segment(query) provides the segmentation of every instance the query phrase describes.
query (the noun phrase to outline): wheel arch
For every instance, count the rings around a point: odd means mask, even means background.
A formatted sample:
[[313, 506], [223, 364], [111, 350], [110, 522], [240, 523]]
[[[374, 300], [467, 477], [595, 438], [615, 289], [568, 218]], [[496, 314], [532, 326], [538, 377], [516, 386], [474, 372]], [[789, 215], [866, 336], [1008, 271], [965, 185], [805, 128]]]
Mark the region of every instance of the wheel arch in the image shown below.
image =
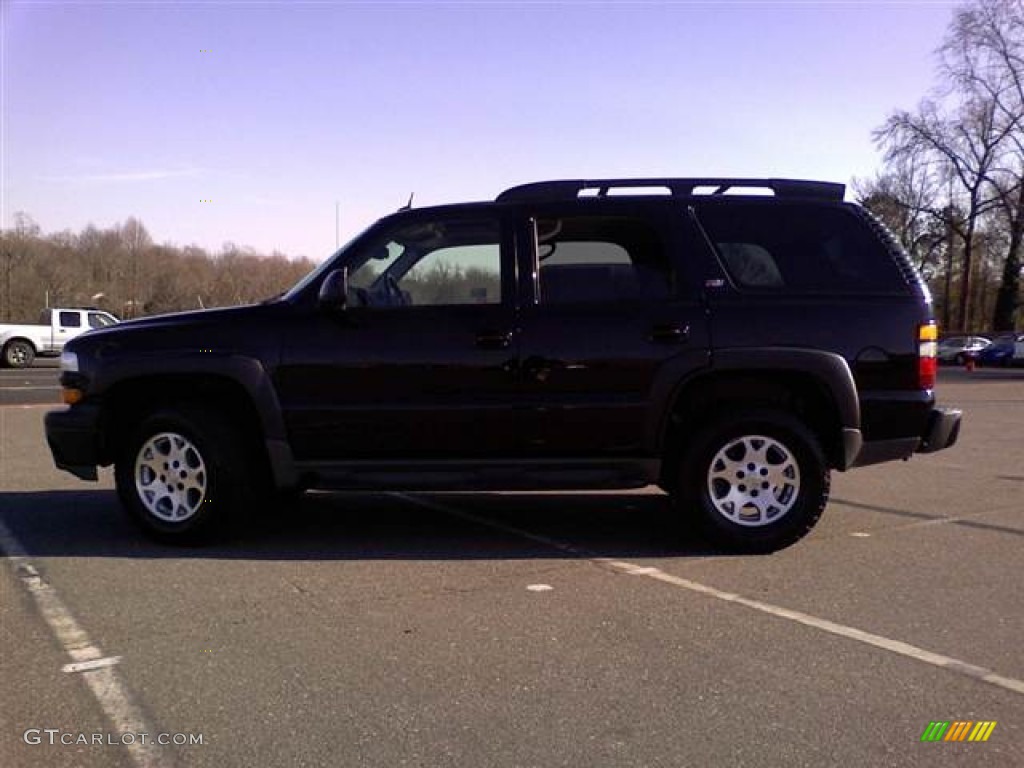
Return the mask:
[[31, 337], [23, 335], [13, 335], [4, 339], [2, 343], [0, 343], [0, 349], [5, 348], [10, 343], [17, 341], [21, 341], [28, 344], [38, 353], [39, 348]]
[[102, 448], [102, 464], [114, 462], [133, 427], [144, 414], [185, 404], [217, 408], [234, 424], [261, 461], [265, 461], [277, 488], [290, 487], [296, 483], [296, 475], [276, 394], [259, 361], [243, 358], [224, 358], [219, 366], [208, 358], [200, 361], [201, 365], [185, 366], [179, 357], [131, 375], [111, 378], [102, 389], [104, 444]]
[[[860, 448], [860, 410], [856, 387], [849, 366], [841, 356], [822, 351], [782, 348], [765, 349], [735, 349], [715, 351], [712, 365], [675, 384], [668, 395], [655, 436], [658, 454], [670, 458], [680, 453], [688, 436], [698, 431], [724, 409], [774, 408], [797, 415], [817, 437], [831, 467], [845, 469], [852, 465]], [[662, 462], [666, 469], [674, 465], [673, 460]]]

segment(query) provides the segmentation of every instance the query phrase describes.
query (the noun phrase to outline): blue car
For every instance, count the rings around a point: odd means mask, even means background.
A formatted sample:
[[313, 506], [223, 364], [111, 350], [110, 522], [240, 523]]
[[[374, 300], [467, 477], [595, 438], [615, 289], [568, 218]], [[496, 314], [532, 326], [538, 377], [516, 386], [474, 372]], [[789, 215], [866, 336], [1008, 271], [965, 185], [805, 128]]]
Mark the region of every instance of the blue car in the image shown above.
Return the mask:
[[1024, 334], [1017, 335], [1011, 334], [996, 336], [991, 344], [977, 352], [973, 355], [978, 365], [991, 367], [998, 366], [1007, 367], [1014, 364], [1014, 357], [1015, 343], [1019, 341], [1024, 342]]

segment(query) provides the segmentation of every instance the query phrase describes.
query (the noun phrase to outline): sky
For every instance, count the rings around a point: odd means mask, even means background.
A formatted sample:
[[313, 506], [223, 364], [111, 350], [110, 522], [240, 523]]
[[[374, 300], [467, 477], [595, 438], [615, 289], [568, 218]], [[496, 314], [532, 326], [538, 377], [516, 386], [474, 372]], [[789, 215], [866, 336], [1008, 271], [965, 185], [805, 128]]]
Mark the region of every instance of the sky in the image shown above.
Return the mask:
[[492, 199], [507, 186], [544, 179], [658, 176], [794, 177], [844, 182], [874, 175], [882, 161], [870, 134], [896, 109], [911, 109], [937, 85], [935, 55], [955, 8], [955, 2], [209, 2], [62, 2], [2, 0], [2, 92], [0, 96], [0, 224], [11, 227], [16, 212], [28, 213], [45, 232], [112, 226], [134, 215], [156, 242], [218, 250], [226, 243], [322, 261], [341, 243], [414, 197], [414, 206]]

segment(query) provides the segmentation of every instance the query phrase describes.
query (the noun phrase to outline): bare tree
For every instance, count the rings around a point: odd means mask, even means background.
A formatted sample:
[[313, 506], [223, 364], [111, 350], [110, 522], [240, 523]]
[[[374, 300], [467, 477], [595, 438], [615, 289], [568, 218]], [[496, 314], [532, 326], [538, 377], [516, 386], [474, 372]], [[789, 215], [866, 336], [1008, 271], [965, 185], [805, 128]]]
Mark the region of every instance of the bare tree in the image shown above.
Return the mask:
[[970, 284], [974, 267], [973, 258], [976, 231], [981, 216], [997, 204], [998, 197], [991, 188], [990, 180], [1000, 158], [1001, 143], [1005, 141], [1008, 127], [996, 120], [996, 106], [991, 102], [975, 97], [961, 105], [955, 114], [948, 114], [936, 101], [924, 100], [915, 114], [905, 111], [895, 112], [875, 134], [876, 141], [884, 148], [886, 161], [899, 163], [914, 155], [931, 157], [933, 170], [938, 177], [949, 179], [961, 195], [965, 226], [958, 232], [962, 242], [962, 250], [958, 322], [966, 330], [970, 324]]
[[140, 298], [139, 266], [142, 255], [152, 244], [151, 237], [139, 220], [134, 217], [129, 217], [120, 228], [122, 244], [128, 259], [127, 269], [129, 277], [128, 301], [124, 304], [126, 317], [136, 317], [144, 303]]
[[887, 165], [885, 169], [870, 180], [854, 180], [854, 193], [859, 203], [870, 209], [881, 218], [897, 237], [921, 272], [934, 274], [937, 256], [945, 241], [946, 219], [946, 203], [935, 177], [930, 171], [927, 157], [909, 151]]
[[79, 303], [96, 300], [120, 314], [136, 315], [259, 301], [281, 293], [316, 266], [308, 259], [291, 260], [278, 252], [267, 258], [248, 248], [227, 244], [216, 258], [197, 246], [154, 245], [143, 223], [134, 217], [106, 230], [90, 225], [77, 234], [66, 231], [45, 236], [26, 214], [15, 216], [15, 227], [0, 233], [0, 316], [5, 320], [29, 320], [36, 317], [48, 294], [52, 302]]
[[996, 120], [1005, 136], [1000, 159], [988, 177], [998, 199], [1002, 226], [1007, 230], [1006, 249], [992, 320], [993, 327], [998, 330], [1011, 329], [1019, 301], [1020, 281], [1024, 243], [1024, 2], [1020, 0], [980, 0], [958, 9], [944, 44], [940, 50], [943, 71], [958, 90], [991, 102]]
[[[896, 111], [875, 134], [876, 142], [884, 149], [888, 174], [912, 157], [924, 156], [931, 178], [950, 187], [944, 205], [934, 206], [937, 212], [944, 210], [950, 245], [957, 239], [962, 249], [959, 261], [958, 322], [965, 329], [989, 310], [988, 295], [975, 290], [972, 282], [978, 274], [986, 282], [993, 270], [1000, 273], [996, 300], [991, 305], [993, 327], [1011, 328], [1020, 290], [1021, 252], [1024, 247], [1024, 0], [972, 0], [957, 9], [939, 50], [939, 73], [943, 86], [913, 112]], [[950, 298], [954, 254], [951, 247], [946, 259], [946, 298]], [[995, 256], [997, 247], [1005, 248], [1001, 256]], [[981, 262], [975, 256], [983, 246]]]
[[3, 233], [1, 250], [3, 261], [4, 289], [3, 315], [5, 323], [16, 319], [25, 317], [23, 303], [16, 298], [15, 289], [24, 288], [24, 280], [18, 280], [21, 269], [30, 259], [34, 243], [39, 237], [40, 229], [31, 217], [21, 211], [14, 213], [14, 228]]

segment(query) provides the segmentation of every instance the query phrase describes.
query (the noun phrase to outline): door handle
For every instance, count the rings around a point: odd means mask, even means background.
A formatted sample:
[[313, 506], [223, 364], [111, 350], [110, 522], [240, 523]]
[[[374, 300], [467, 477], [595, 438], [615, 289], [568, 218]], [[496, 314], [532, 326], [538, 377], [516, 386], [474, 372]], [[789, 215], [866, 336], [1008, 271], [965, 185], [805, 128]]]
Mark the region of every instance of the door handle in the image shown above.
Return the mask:
[[663, 324], [656, 325], [652, 328], [648, 337], [649, 341], [656, 343], [675, 344], [684, 342], [688, 339], [690, 331], [689, 325], [681, 326], [674, 324]]
[[532, 356], [523, 361], [522, 370], [524, 377], [542, 383], [546, 381], [551, 373], [555, 365], [555, 361], [545, 358], [537, 356]]
[[483, 349], [490, 349], [494, 350], [501, 349], [506, 349], [511, 345], [512, 332], [486, 331], [478, 334], [476, 338], [476, 347]]

